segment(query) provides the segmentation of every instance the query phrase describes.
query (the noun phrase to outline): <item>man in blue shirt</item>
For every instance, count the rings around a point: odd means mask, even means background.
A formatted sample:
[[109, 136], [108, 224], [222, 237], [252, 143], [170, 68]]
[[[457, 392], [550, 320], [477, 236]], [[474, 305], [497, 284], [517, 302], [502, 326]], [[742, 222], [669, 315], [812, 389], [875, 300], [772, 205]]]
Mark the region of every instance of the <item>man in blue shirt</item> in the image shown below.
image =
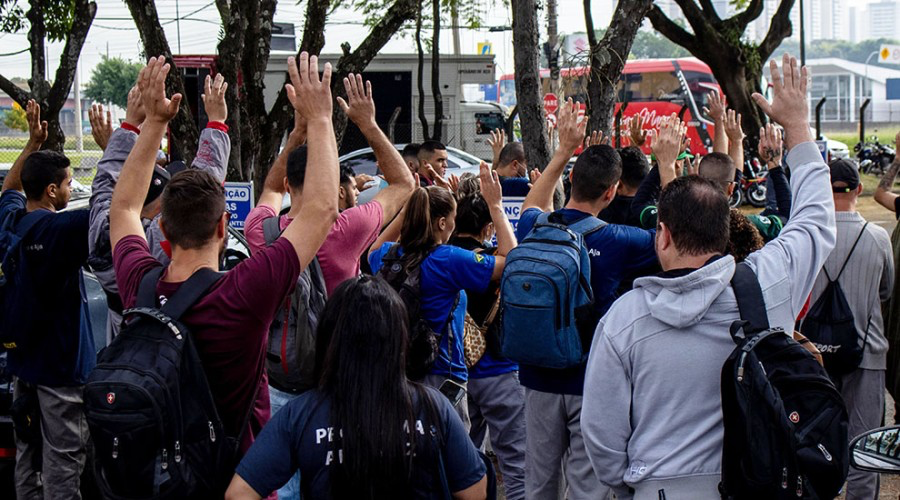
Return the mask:
[[524, 148], [522, 142], [510, 142], [504, 146], [499, 155], [497, 164], [493, 166], [499, 176], [504, 198], [509, 197], [522, 197], [526, 196], [530, 190], [530, 180], [527, 173], [527, 167]]
[[[598, 484], [585, 450], [580, 424], [585, 368], [583, 364], [574, 368], [559, 370], [520, 365], [520, 380], [526, 391], [526, 489], [532, 499], [556, 499], [559, 491], [560, 465], [564, 459], [568, 497], [572, 500], [605, 498], [606, 491]], [[655, 232], [614, 224], [609, 224], [586, 236], [585, 241], [591, 261], [591, 284], [594, 295], [596, 319], [600, 318], [613, 303], [620, 281], [628, 272], [656, 263], [654, 244]], [[571, 199], [564, 208], [555, 212], [568, 225], [587, 217], [595, 217], [614, 199], [622, 169], [619, 154], [608, 145], [596, 145], [585, 149], [577, 159], [571, 173], [572, 191]], [[565, 166], [584, 138], [586, 121], [578, 122], [577, 112], [570, 100], [559, 114], [559, 147], [542, 175], [534, 184], [523, 205], [523, 212], [517, 228], [519, 242], [526, 237], [542, 213], [552, 211], [553, 193]], [[585, 351], [590, 348], [589, 341], [584, 346]]]
[[[14, 400], [29, 399], [40, 411], [40, 436], [30, 440], [18, 433], [15, 477], [17, 498], [79, 498], [80, 476], [85, 464], [88, 434], [83, 411], [82, 392], [84, 383], [96, 360], [95, 349], [89, 329], [81, 327], [82, 298], [80, 269], [87, 259], [89, 214], [87, 209], [58, 213], [68, 205], [72, 176], [68, 159], [60, 153], [39, 150], [47, 136], [47, 122], [40, 121], [40, 106], [31, 100], [26, 109], [31, 138], [5, 179], [0, 197], [0, 222], [13, 216], [17, 232], [27, 224], [33, 224], [23, 236], [25, 265], [17, 269], [28, 273], [33, 292], [39, 294], [36, 303], [46, 307], [44, 311], [23, 311], [20, 320], [21, 328], [26, 330], [30, 344], [12, 349], [8, 353], [9, 370], [15, 377]], [[33, 463], [42, 463], [42, 471], [35, 470]]]

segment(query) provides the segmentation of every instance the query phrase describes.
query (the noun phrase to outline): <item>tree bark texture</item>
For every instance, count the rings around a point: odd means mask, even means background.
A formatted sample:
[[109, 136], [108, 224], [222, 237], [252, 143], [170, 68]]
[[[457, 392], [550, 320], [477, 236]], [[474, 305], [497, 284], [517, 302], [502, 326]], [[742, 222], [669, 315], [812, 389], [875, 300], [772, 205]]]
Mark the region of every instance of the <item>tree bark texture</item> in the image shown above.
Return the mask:
[[[160, 23], [154, 2], [148, 2], [140, 0], [124, 0], [130, 11], [141, 38], [145, 53], [147, 57], [162, 56], [173, 66], [166, 79], [166, 92], [168, 96], [177, 93], [186, 94], [182, 74], [173, 61], [171, 50], [164, 31]], [[189, 106], [182, 104], [178, 113], [169, 124], [170, 140], [169, 144], [170, 150], [180, 154], [186, 164], [190, 164], [197, 150], [199, 134], [198, 127], [191, 114]]]
[[536, 0], [511, 0], [513, 32], [515, 84], [518, 112], [520, 117], [523, 143], [525, 147], [526, 162], [531, 169], [536, 168], [543, 171], [550, 159], [551, 153], [548, 141], [547, 126], [542, 103], [539, 57], [539, 47], [538, 4]]
[[652, 4], [652, 0], [619, 0], [611, 21], [603, 38], [597, 42], [591, 11], [591, 0], [584, 0], [584, 13], [591, 51], [590, 56], [590, 77], [588, 81], [588, 101], [589, 118], [588, 131], [602, 131], [606, 137], [611, 137], [610, 132], [617, 99], [616, 93], [617, 85], [635, 37], [644, 17]]
[[417, 109], [418, 118], [421, 124], [424, 140], [431, 140], [428, 120], [425, 109], [424, 66], [424, 52], [421, 39], [422, 21], [422, 1], [419, 0], [416, 18], [416, 25], [415, 38], [417, 49], [418, 62], [417, 73], [417, 88], [418, 92]]
[[[755, 151], [760, 127], [767, 121], [764, 114], [750, 97], [753, 92], [761, 92], [760, 82], [763, 72], [763, 66], [780, 43], [792, 33], [790, 14], [795, 0], [781, 0], [764, 39], [758, 45], [745, 43], [741, 39], [748, 24], [759, 17], [762, 12], [762, 0], [751, 0], [745, 9], [726, 19], [719, 17], [710, 1], [701, 1], [700, 7], [692, 0], [676, 0], [694, 33], [689, 32], [668, 18], [659, 7], [654, 5], [647, 14], [654, 28], [668, 39], [684, 48], [709, 66], [727, 98], [729, 106], [742, 114], [742, 127], [746, 136], [745, 151]], [[717, 50], [708, 50], [713, 46]]]
[[443, 104], [440, 77], [440, 57], [441, 5], [440, 0], [432, 0], [433, 12], [432, 50], [431, 55], [431, 82], [432, 94], [434, 105], [434, 128], [431, 136], [432, 140], [441, 141], [443, 137], [442, 131], [443, 123]]

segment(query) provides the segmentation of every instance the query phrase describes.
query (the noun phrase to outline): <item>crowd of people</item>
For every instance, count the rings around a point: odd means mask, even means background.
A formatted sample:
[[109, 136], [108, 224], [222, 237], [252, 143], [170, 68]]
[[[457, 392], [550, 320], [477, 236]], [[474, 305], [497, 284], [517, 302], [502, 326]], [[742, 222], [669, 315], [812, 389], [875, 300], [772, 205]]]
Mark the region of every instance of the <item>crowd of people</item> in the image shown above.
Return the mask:
[[[731, 281], [739, 262], [751, 268], [759, 283], [769, 322], [787, 332], [810, 332], [822, 316], [820, 304], [839, 291], [845, 299], [859, 347], [858, 363], [831, 375], [847, 406], [851, 437], [878, 426], [882, 421], [890, 329], [897, 328], [897, 312], [883, 318], [881, 306], [894, 292], [894, 250], [887, 232], [855, 211], [863, 188], [856, 165], [841, 159], [826, 165], [810, 135], [806, 69], [786, 55], [780, 68], [772, 62], [773, 98], [753, 97], [772, 122], [759, 131], [759, 156], [767, 164], [774, 202], [760, 214], [746, 215], [728, 204], [744, 161], [742, 120], [715, 91], [706, 110], [716, 125], [712, 152], [701, 159], [686, 153], [687, 124], [666, 116], [650, 131], [638, 117], [631, 124], [630, 145], [616, 150], [587, 126], [570, 99], [558, 112], [558, 147], [547, 166], [526, 164], [526, 145], [492, 132], [493, 166], [482, 163], [478, 176], [446, 177], [447, 148], [434, 140], [397, 150], [376, 122], [372, 85], [356, 74], [343, 79], [347, 97], [332, 99], [330, 64], [320, 72], [317, 58], [304, 53], [287, 61], [295, 122], [243, 227], [252, 255], [220, 274], [230, 220], [223, 187], [230, 151], [223, 77], [206, 78], [202, 98], [208, 120], [191, 164], [158, 162], [160, 143], [183, 98], [164, 93], [169, 63], [152, 56], [129, 95], [125, 121], [114, 131], [100, 106], [90, 110], [95, 136], [103, 149], [88, 210], [66, 210], [72, 176], [66, 156], [40, 148], [48, 133], [36, 102], [26, 106], [31, 138], [2, 185], [0, 227], [23, 242], [0, 247], [22, 262], [6, 272], [28, 273], [16, 300], [19, 343], [6, 345], [17, 410], [40, 422], [29, 427], [16, 420], [16, 490], [19, 498], [78, 498], [83, 475], [114, 489], [147, 486], [153, 497], [175, 480], [196, 484], [184, 470], [197, 446], [213, 446], [218, 429], [235, 442], [226, 476], [203, 478], [204, 487], [174, 494], [202, 498], [492, 498], [500, 482], [507, 499], [719, 499], [724, 435], [720, 381], [723, 363], [736, 346], [728, 328], [740, 316]], [[504, 346], [504, 269], [528, 235], [548, 225], [566, 228], [585, 248], [590, 304], [578, 312], [581, 361], [562, 368], [519, 363]], [[181, 338], [180, 328], [191, 337], [215, 408], [201, 445], [188, 439], [188, 424], [174, 441], [163, 426], [147, 451], [127, 448], [146, 429], [129, 427], [126, 389], [96, 374], [94, 366], [123, 370], [124, 337], [136, 334], [147, 310]], [[340, 167], [332, 122], [334, 101], [372, 146], [381, 175], [376, 179]], [[107, 294], [109, 350], [97, 354], [84, 312], [82, 269], [91, 269]], [[848, 499], [877, 499], [878, 475], [853, 470], [846, 491]], [[891, 192], [900, 164], [897, 160], [883, 177], [874, 199], [899, 215], [900, 196]], [[504, 196], [525, 197], [515, 229], [504, 210]], [[563, 207], [553, 205], [567, 166], [578, 148]], [[193, 301], [183, 301], [201, 273], [211, 276]], [[357, 197], [375, 181], [384, 187], [366, 204]], [[149, 466], [117, 469], [122, 477], [109, 477], [110, 463], [142, 463]], [[105, 404], [118, 413], [103, 420], [91, 409]], [[41, 313], [37, 302], [53, 305], [53, 314]], [[95, 397], [89, 387], [114, 387]], [[117, 430], [90, 431], [117, 421]], [[650, 145], [653, 167], [640, 147]]]

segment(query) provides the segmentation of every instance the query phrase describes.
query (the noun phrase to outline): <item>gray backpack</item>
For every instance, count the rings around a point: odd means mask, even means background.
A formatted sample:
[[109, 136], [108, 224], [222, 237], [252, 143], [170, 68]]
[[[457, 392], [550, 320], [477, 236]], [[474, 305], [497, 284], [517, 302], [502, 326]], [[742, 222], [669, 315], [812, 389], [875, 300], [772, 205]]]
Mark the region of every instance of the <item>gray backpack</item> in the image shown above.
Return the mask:
[[[318, 261], [315, 257], [298, 277], [295, 287], [278, 310], [269, 330], [266, 357], [266, 367], [270, 385], [283, 392], [298, 394], [313, 388], [318, 384], [315, 378], [316, 331], [319, 319], [325, 306], [327, 292], [323, 274]], [[263, 231], [267, 247], [272, 244], [281, 236], [280, 217], [274, 216], [263, 220]]]

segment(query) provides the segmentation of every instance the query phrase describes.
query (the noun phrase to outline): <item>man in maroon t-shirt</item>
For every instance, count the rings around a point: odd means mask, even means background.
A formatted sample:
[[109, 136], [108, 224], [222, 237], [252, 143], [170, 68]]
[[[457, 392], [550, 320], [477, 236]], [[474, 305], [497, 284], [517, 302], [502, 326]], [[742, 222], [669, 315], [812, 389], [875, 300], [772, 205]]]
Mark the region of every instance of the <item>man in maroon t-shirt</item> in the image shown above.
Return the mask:
[[[337, 216], [338, 160], [332, 125], [331, 68], [327, 63], [320, 82], [316, 57], [302, 53], [298, 64], [293, 57], [287, 62], [292, 83], [287, 86], [288, 96], [296, 111], [305, 117], [308, 125], [310, 167], [307, 173], [303, 208], [274, 244], [243, 262], [221, 279], [181, 318], [193, 334], [215, 402], [228, 434], [239, 435], [241, 421], [251, 401], [255, 406], [248, 431], [244, 433], [241, 449], [245, 451], [269, 417], [269, 398], [265, 376], [257, 378], [263, 362], [268, 327], [280, 303], [289, 292], [301, 270], [312, 260]], [[152, 174], [157, 148], [169, 122], [178, 111], [181, 94], [166, 98], [164, 84], [169, 67], [163, 58], [152, 58], [139, 77], [143, 103], [147, 115], [141, 133], [123, 168], [110, 205], [110, 231], [117, 282], [125, 308], [133, 307], [141, 279], [150, 270], [161, 265], [151, 256], [140, 219], [142, 205]], [[229, 215], [225, 210], [224, 191], [220, 182], [204, 171], [186, 170], [173, 176], [162, 195], [162, 215], [159, 225], [172, 248], [171, 262], [157, 285], [158, 300], [163, 304], [198, 268], [218, 269], [226, 239]]]

